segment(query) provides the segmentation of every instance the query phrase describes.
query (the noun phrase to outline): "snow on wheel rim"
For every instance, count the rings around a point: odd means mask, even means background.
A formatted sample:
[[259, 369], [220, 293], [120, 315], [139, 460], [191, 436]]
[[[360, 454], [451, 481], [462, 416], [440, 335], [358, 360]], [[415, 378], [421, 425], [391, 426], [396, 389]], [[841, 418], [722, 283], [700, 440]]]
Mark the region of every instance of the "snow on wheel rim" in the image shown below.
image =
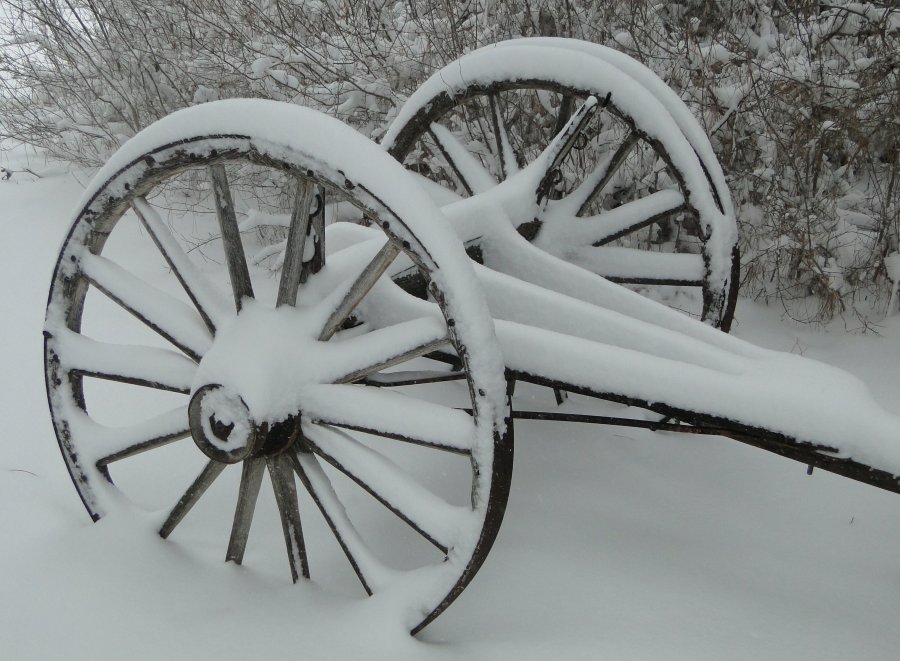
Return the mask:
[[[561, 98], [584, 99], [586, 104], [573, 115], [586, 111], [599, 121], [602, 130], [604, 112], [621, 123], [626, 136], [608, 164], [597, 162], [574, 190], [565, 191], [565, 198], [587, 197], [589, 202], [609, 196], [609, 178], [603, 179], [600, 169], [607, 168], [609, 176], [620, 176], [620, 166], [636, 143], [663, 160], [676, 190], [680, 192], [681, 208], [662, 194], [648, 195], [644, 209], [634, 210], [645, 222], [631, 224], [627, 232], [655, 225], [654, 212], [664, 219], [687, 210], [697, 218], [702, 260], [695, 264], [684, 259], [637, 266], [637, 281], [693, 281], [700, 275], [696, 285], [702, 285], [705, 318], [714, 325], [728, 328], [737, 294], [731, 282], [736, 279], [736, 224], [731, 204], [718, 164], [711, 157], [708, 140], [699, 138], [700, 129], [674, 93], [661, 94], [662, 83], [635, 61], [631, 67], [607, 54], [596, 52], [580, 41], [558, 40], [513, 40], [471, 52], [433, 75], [405, 103], [383, 137], [382, 146], [402, 161], [428, 137], [437, 144], [442, 158], [459, 160], [466, 168], [451, 163], [456, 175], [468, 176], [480, 166], [462, 155], [467, 137], [456, 139], [438, 123], [471, 112], [462, 105], [488, 98], [493, 120], [481, 121], [484, 145], [476, 137], [468, 140], [483, 149], [488, 142], [503, 144], [503, 149], [486, 147], [501, 165], [503, 185], [510, 180], [507, 170], [508, 134], [513, 127], [504, 127], [503, 113], [495, 110], [501, 94], [532, 89], [538, 96], [551, 91]], [[603, 245], [600, 252], [565, 246], [558, 256], [567, 259], [619, 281], [628, 282], [635, 278], [619, 272], [614, 260], [623, 258], [604, 245], [624, 235], [602, 236], [593, 246]], [[542, 226], [546, 250], [560, 239], [569, 243], [571, 231], [579, 232], [585, 223], [561, 222], [562, 233]], [[581, 126], [569, 127], [564, 120], [576, 109], [571, 107], [564, 113], [560, 108], [554, 141], [570, 130], [573, 138], [584, 138]], [[510, 214], [522, 234], [533, 238], [537, 230], [524, 228], [528, 209], [521, 207]], [[467, 188], [476, 194], [497, 183], [488, 175]], [[584, 206], [576, 214], [551, 201], [551, 205], [580, 222]], [[601, 182], [592, 197], [585, 194], [594, 176]], [[654, 270], [673, 273], [671, 279], [652, 274]], [[606, 262], [592, 266], [601, 251]], [[607, 222], [599, 216], [590, 217], [593, 224]]]
[[530, 37], [505, 41], [479, 50], [486, 50], [493, 47], [528, 46], [568, 49], [598, 58], [618, 68], [653, 94], [664, 106], [683, 133], [702, 162], [718, 195], [725, 215], [729, 217], [735, 217], [732, 201], [725, 178], [708, 136], [693, 114], [674, 90], [670, 87], [653, 71], [639, 61], [613, 48], [582, 40], [557, 37]]
[[[490, 317], [469, 262], [432, 203], [397, 162], [351, 128], [306, 108], [258, 100], [233, 100], [207, 104], [178, 112], [145, 129], [114, 155], [89, 186], [59, 254], [50, 289], [44, 333], [47, 394], [57, 438], [75, 487], [95, 521], [121, 505], [123, 493], [113, 484], [111, 475], [172, 446], [199, 456], [205, 464], [191, 483], [173, 490], [159, 533], [168, 538], [231, 462], [242, 466], [227, 559], [242, 562], [262, 476], [269, 471], [293, 579], [312, 573], [297, 503], [297, 478], [321, 514], [320, 528], [330, 530], [367, 594], [393, 595], [402, 624], [415, 633], [438, 615], [464, 589], [485, 559], [502, 519], [511, 476], [511, 428], [507, 427], [503, 366]], [[266, 167], [296, 183], [284, 266], [273, 306], [255, 300], [267, 283], [249, 276], [226, 170], [235, 163]], [[198, 168], [206, 169], [234, 302], [188, 254], [147, 197], [163, 182]], [[379, 535], [350, 517], [364, 495], [438, 549], [438, 556], [398, 570], [386, 566], [367, 545]], [[193, 396], [190, 416], [186, 402], [134, 424], [112, 427], [91, 417], [102, 402], [88, 392], [95, 383], [174, 397]], [[410, 361], [455, 361], [447, 380], [458, 380], [465, 411], [382, 388]], [[365, 239], [329, 254], [324, 223], [315, 224], [314, 191], [327, 191], [360, 208], [376, 227], [359, 229]], [[132, 272], [130, 244], [118, 262], [107, 241], [129, 211], [151, 249], [166, 260], [168, 292]], [[82, 327], [87, 298], [89, 311], [104, 310], [97, 300], [134, 319], [160, 342], [135, 345], [93, 339]], [[400, 460], [400, 445], [463, 462], [458, 483], [423, 486]], [[428, 280], [431, 303], [408, 296], [383, 276], [398, 256], [414, 263]], [[453, 486], [456, 502], [429, 490]]]

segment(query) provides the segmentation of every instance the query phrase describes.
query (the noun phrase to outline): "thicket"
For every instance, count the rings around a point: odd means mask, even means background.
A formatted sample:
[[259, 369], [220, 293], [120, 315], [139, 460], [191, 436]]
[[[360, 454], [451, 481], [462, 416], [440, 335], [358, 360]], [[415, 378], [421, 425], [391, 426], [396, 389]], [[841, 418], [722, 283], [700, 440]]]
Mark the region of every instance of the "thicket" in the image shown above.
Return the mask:
[[478, 46], [516, 36], [555, 35], [581, 38], [616, 47], [643, 61], [679, 92], [708, 130], [730, 182], [741, 222], [744, 294], [782, 303], [792, 316], [823, 321], [839, 313], [864, 316], [888, 300], [891, 287], [883, 259], [900, 248], [900, 80], [900, 11], [883, 2], [749, 0], [660, 2], [571, 0], [373, 0], [5, 0], [0, 12], [0, 116], [7, 135], [74, 162], [95, 166], [140, 128], [178, 108], [219, 98], [253, 95], [319, 107], [377, 139], [401, 101], [433, 70]]

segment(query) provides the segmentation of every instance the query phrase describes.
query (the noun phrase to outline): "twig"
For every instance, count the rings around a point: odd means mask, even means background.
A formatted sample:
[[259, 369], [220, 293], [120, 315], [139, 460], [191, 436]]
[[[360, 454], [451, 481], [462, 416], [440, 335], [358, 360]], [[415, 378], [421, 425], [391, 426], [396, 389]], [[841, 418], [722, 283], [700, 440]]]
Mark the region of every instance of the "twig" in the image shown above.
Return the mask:
[[25, 473], [31, 475], [35, 477], [39, 477], [39, 475], [31, 471], [24, 469], [7, 469], [8, 472], [14, 472]]
[[19, 171], [11, 170], [6, 168], [0, 167], [0, 180], [6, 181], [11, 179], [13, 175], [17, 172], [25, 172], [30, 174], [38, 178], [43, 178], [43, 177], [29, 168], [25, 168]]

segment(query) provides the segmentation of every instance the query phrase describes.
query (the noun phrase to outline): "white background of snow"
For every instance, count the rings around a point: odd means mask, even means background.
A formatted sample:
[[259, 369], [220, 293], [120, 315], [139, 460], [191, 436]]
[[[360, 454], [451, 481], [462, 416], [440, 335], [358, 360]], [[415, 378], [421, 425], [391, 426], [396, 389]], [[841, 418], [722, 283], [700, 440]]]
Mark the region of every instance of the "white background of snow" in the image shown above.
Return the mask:
[[[819, 471], [806, 478], [803, 466], [730, 441], [546, 423], [517, 424], [516, 470], [507, 518], [485, 567], [456, 603], [416, 640], [379, 615], [378, 602], [364, 601], [349, 607], [315, 586], [296, 586], [245, 567], [200, 563], [173, 541], [160, 541], [145, 520], [108, 519], [91, 525], [64, 470], [48, 417], [42, 377], [41, 330], [51, 268], [81, 187], [70, 176], [50, 176], [35, 182], [21, 174], [0, 185], [0, 229], [3, 247], [0, 411], [4, 432], [0, 452], [0, 595], [0, 644], [7, 659], [218, 659], [299, 657], [313, 659], [583, 659], [895, 659], [900, 643], [900, 497]], [[900, 322], [892, 317], [879, 335], [859, 337], [791, 329], [779, 323], [773, 312], [741, 301], [736, 334], [761, 344], [832, 362], [866, 380], [883, 407], [900, 413]], [[552, 407], [552, 395], [544, 389], [525, 389], [519, 403]], [[604, 408], [577, 398], [565, 406], [571, 411], [602, 412]], [[24, 157], [19, 151], [0, 154], [0, 165], [17, 169]]]

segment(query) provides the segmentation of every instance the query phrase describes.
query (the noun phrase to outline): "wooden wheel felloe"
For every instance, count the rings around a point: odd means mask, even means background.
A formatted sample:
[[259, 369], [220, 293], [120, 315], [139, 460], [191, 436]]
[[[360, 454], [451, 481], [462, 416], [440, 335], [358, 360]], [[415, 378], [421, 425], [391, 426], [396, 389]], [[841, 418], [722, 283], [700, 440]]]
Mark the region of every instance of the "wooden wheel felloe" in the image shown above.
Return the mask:
[[[306, 576], [338, 592], [402, 594], [404, 624], [415, 633], [433, 619], [461, 592], [481, 565], [499, 529], [509, 487], [512, 448], [501, 360], [488, 314], [467, 260], [426, 195], [407, 183], [408, 174], [378, 148], [339, 122], [296, 106], [249, 100], [211, 103], [172, 115], [139, 134], [110, 161], [89, 189], [60, 252], [50, 291], [45, 328], [45, 363], [48, 399], [58, 440], [75, 486], [95, 521], [131, 501], [157, 513], [159, 535], [197, 543], [241, 564], [255, 535], [271, 540], [265, 521], [271, 519], [294, 581]], [[278, 282], [250, 265], [239, 224], [242, 205], [255, 199], [233, 182], [240, 179], [283, 191], [290, 204], [284, 263]], [[372, 226], [336, 239], [340, 249], [327, 249], [331, 234], [320, 220], [321, 193], [359, 209]], [[437, 398], [428, 387], [384, 389], [383, 384], [403, 386], [399, 375], [452, 360], [457, 369], [433, 381], [456, 380]], [[404, 259], [428, 282], [431, 303], [408, 297], [384, 274]], [[180, 193], [192, 198], [192, 213], [165, 221], [165, 210]], [[224, 549], [216, 522], [231, 528]], [[354, 154], [351, 164], [331, 154]], [[267, 473], [272, 492], [260, 488]]]
[[737, 291], [736, 227], [728, 191], [705, 137], [690, 121], [681, 103], [660, 91], [661, 81], [635, 61], [626, 66], [594, 45], [562, 39], [530, 39], [506, 42], [470, 53], [438, 72], [410, 97], [385, 135], [382, 146], [408, 167], [465, 197], [500, 188], [517, 188], [518, 194], [495, 193], [520, 233], [547, 252], [678, 307], [696, 298], [693, 314], [726, 331], [730, 325]]

